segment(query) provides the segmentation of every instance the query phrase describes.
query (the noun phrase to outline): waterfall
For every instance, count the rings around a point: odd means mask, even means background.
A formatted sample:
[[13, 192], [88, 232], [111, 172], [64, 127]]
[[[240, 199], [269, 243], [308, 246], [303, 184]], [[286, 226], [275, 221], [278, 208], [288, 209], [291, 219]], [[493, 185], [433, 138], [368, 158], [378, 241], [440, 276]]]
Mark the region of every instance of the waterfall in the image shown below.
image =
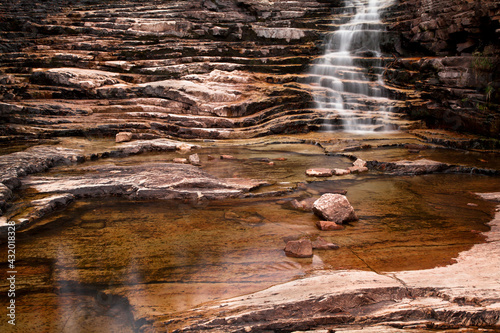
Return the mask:
[[316, 108], [326, 113], [325, 129], [333, 130], [331, 117], [337, 114], [342, 121], [342, 126], [345, 131], [354, 132], [365, 132], [386, 130], [389, 107], [389, 101], [385, 96], [383, 85], [383, 71], [380, 47], [380, 38], [385, 28], [380, 19], [379, 11], [383, 5], [387, 5], [393, 0], [355, 0], [347, 2], [346, 11], [352, 9], [356, 12], [349, 21], [340, 25], [338, 29], [329, 35], [326, 41], [325, 54], [315, 61], [308, 77], [308, 81], [312, 86]]

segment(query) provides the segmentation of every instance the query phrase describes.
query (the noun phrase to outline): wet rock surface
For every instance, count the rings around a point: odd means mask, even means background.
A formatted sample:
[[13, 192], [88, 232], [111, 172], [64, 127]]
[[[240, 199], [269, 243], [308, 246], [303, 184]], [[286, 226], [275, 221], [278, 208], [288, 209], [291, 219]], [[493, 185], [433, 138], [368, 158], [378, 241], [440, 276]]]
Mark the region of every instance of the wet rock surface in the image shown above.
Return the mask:
[[[317, 275], [270, 288], [264, 291], [199, 308], [197, 314], [207, 317], [177, 331], [182, 332], [206, 331], [211, 332], [229, 332], [237, 330], [254, 331], [262, 331], [285, 327], [292, 331], [347, 331], [368, 326], [373, 327], [373, 331], [396, 332], [418, 328], [422, 330], [435, 329], [453, 330], [466, 326], [483, 329], [487, 332], [489, 327], [497, 327], [500, 314], [497, 300], [500, 295], [496, 271], [491, 269], [490, 262], [498, 262], [498, 256], [492, 254], [497, 252], [499, 244], [497, 235], [500, 221], [500, 213], [497, 212], [495, 219], [490, 222], [492, 230], [487, 233], [488, 242], [474, 246], [471, 250], [462, 253], [455, 264], [427, 270], [382, 273], [366, 271], [343, 271]], [[496, 194], [485, 194], [486, 197], [498, 199]]]

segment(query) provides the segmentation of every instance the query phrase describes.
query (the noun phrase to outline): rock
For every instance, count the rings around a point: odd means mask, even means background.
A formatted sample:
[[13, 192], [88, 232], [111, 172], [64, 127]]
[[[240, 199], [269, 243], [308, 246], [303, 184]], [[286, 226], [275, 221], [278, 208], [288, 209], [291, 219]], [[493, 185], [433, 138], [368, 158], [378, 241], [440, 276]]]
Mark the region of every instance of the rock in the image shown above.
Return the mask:
[[358, 166], [348, 167], [350, 173], [356, 174], [359, 173], [367, 172], [369, 168], [365, 167]]
[[361, 167], [366, 167], [367, 163], [367, 162], [363, 160], [358, 158], [354, 163], [353, 161], [353, 166], [363, 168]]
[[342, 169], [336, 168], [332, 170], [333, 174], [337, 176], [339, 176], [346, 175], [351, 173], [351, 171], [347, 169]]
[[345, 222], [354, 221], [358, 219], [355, 213], [353, 208], [346, 197], [344, 195], [328, 193], [323, 195], [317, 200], [313, 203], [313, 209], [314, 213], [320, 217], [332, 222], [336, 222], [337, 224], [341, 224]]
[[344, 228], [343, 226], [334, 222], [328, 221], [318, 221], [317, 220], [316, 225], [320, 230], [324, 231], [343, 230]]
[[220, 155], [220, 159], [236, 159], [231, 155]]
[[321, 168], [317, 168], [313, 169], [310, 169], [306, 170], [306, 174], [307, 176], [316, 177], [329, 177], [333, 174], [331, 169]]
[[190, 164], [197, 166], [201, 165], [200, 160], [200, 158], [198, 154], [196, 152], [195, 154], [189, 155], [188, 159], [189, 159]]
[[444, 172], [451, 167], [447, 164], [443, 163], [426, 159], [421, 159], [413, 161], [404, 160], [393, 162], [369, 162], [378, 170], [399, 175], [409, 174], [413, 174], [417, 175], [424, 174], [439, 172]]
[[324, 250], [330, 250], [337, 249], [340, 247], [339, 246], [330, 242], [328, 242], [324, 239], [321, 237], [317, 237], [312, 243], [312, 247], [313, 249]]
[[300, 258], [309, 258], [313, 256], [312, 245], [311, 241], [308, 239], [300, 239], [302, 240], [288, 241], [287, 243], [284, 250], [286, 255], [291, 257]]
[[173, 163], [145, 163], [136, 165], [124, 166], [117, 166], [112, 164], [82, 167], [77, 170], [79, 174], [66, 177], [34, 176], [26, 177], [23, 182], [26, 187], [35, 189], [40, 193], [70, 193], [77, 198], [88, 197], [122, 196], [134, 199], [181, 199], [198, 200], [200, 196], [209, 199], [219, 199], [238, 196], [264, 183], [256, 180], [241, 179], [237, 180], [231, 179], [226, 180], [217, 178], [191, 165], [181, 165]]
[[307, 211], [313, 211], [313, 205], [316, 200], [317, 199], [312, 197], [310, 198], [304, 199], [299, 202], [299, 204], [302, 210]]
[[188, 159], [184, 158], [174, 158], [173, 161], [175, 163], [186, 164], [190, 163], [188, 161]]
[[128, 142], [132, 140], [133, 134], [129, 132], [120, 132], [116, 134], [116, 139], [114, 140], [118, 143], [124, 142]]

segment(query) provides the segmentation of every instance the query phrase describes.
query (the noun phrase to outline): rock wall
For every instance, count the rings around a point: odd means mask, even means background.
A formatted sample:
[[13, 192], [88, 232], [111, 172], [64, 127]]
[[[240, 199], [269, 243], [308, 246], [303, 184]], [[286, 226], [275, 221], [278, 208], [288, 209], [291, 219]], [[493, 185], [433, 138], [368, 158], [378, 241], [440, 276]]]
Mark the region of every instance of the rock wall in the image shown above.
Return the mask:
[[500, 131], [500, 116], [499, 112], [500, 92], [500, 1], [446, 0], [442, 1], [422, 0], [398, 0], [385, 14], [385, 18], [389, 24], [388, 29], [398, 35], [392, 51], [395, 58], [388, 66], [386, 77], [389, 84], [402, 88], [415, 90], [418, 94], [413, 102], [407, 103], [407, 111], [411, 117], [424, 118], [430, 126], [439, 126], [455, 130], [479, 133], [498, 138]]
[[[204, 138], [216, 139], [302, 132], [320, 129], [325, 120], [325, 114], [315, 109], [311, 95], [312, 89], [303, 80], [314, 58], [321, 55], [325, 36], [353, 15], [353, 9], [344, 10], [345, 4], [343, 0], [205, 0], [147, 1], [49, 0], [42, 2], [20, 0], [0, 3], [0, 124], [0, 141], [63, 136], [113, 135], [124, 130], [133, 132], [139, 138], [165, 137]], [[387, 86], [392, 95], [402, 102], [394, 106], [394, 126], [404, 129], [414, 125], [398, 120], [406, 114], [415, 119], [425, 119], [428, 125], [475, 132], [497, 137], [500, 126], [498, 58], [499, 3], [492, 1], [471, 2], [456, 0], [441, 1], [399, 0], [384, 13], [389, 29], [382, 40], [385, 57]], [[334, 129], [341, 121], [334, 118]]]

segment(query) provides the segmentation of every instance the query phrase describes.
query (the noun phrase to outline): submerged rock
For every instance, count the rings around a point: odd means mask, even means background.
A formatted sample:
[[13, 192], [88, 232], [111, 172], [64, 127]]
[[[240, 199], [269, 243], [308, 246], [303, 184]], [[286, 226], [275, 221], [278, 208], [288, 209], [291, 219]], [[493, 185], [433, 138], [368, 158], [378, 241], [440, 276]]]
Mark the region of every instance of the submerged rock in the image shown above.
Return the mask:
[[320, 217], [332, 222], [339, 224], [346, 222], [358, 220], [353, 208], [346, 197], [344, 195], [328, 193], [323, 195], [319, 199], [314, 202], [313, 209], [314, 213]]
[[325, 231], [343, 230], [345, 228], [341, 225], [336, 223], [337, 222], [325, 221], [321, 221], [321, 220], [316, 222], [316, 225], [320, 230]]
[[340, 247], [339, 246], [333, 243], [327, 241], [321, 237], [317, 237], [316, 240], [313, 241], [312, 244], [313, 249], [324, 250], [330, 250], [337, 249]]
[[309, 258], [313, 256], [313, 249], [311, 241], [308, 239], [300, 239], [302, 240], [298, 240], [288, 241], [286, 245], [284, 250], [286, 255], [291, 257], [302, 258]]

